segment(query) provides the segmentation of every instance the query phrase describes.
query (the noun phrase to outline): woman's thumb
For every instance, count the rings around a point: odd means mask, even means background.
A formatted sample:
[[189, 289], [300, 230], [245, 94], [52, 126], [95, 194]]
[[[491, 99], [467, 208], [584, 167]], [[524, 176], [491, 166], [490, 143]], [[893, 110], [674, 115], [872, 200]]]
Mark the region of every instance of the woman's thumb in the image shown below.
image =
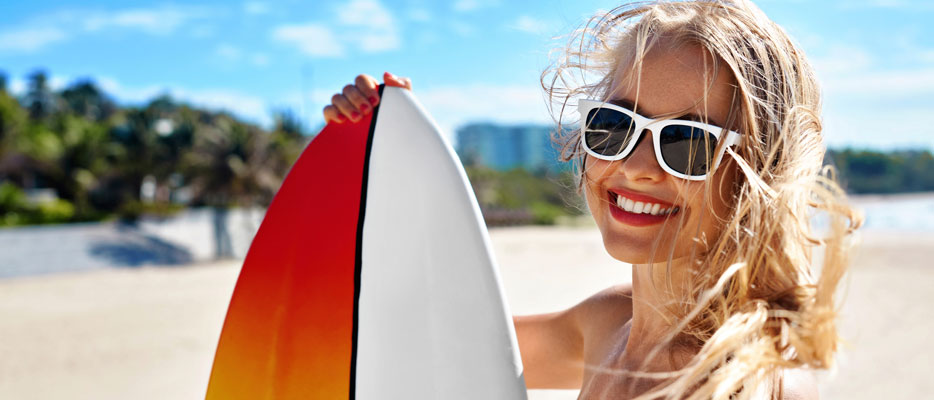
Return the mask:
[[405, 78], [398, 77], [388, 72], [385, 72], [383, 77], [386, 85], [389, 86], [401, 87], [410, 90], [412, 89], [411, 79]]

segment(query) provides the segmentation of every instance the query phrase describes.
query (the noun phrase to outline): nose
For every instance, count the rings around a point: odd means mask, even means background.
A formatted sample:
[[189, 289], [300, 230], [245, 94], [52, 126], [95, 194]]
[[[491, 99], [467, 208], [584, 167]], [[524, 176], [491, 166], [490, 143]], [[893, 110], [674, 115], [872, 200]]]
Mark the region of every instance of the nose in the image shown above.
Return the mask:
[[631, 154], [620, 162], [619, 167], [619, 171], [627, 177], [630, 181], [647, 183], [658, 182], [665, 178], [665, 172], [658, 163], [654, 150], [652, 132], [644, 130]]

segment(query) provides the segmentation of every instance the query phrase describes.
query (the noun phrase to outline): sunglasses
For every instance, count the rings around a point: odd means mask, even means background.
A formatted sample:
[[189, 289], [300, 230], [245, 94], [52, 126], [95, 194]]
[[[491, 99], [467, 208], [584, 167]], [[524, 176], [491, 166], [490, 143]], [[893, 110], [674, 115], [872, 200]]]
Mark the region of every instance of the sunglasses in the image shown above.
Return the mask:
[[[650, 119], [623, 107], [601, 101], [584, 99], [579, 101], [578, 107], [581, 116], [585, 117], [581, 125], [581, 143], [585, 151], [592, 156], [601, 160], [614, 161], [627, 157], [641, 140], [644, 131], [651, 131], [656, 158], [663, 170], [676, 177], [691, 180], [704, 180], [710, 170], [718, 166], [725, 152], [725, 148], [739, 144], [740, 134], [714, 125], [689, 120], [673, 119]], [[726, 144], [717, 152], [717, 147], [721, 140]]]

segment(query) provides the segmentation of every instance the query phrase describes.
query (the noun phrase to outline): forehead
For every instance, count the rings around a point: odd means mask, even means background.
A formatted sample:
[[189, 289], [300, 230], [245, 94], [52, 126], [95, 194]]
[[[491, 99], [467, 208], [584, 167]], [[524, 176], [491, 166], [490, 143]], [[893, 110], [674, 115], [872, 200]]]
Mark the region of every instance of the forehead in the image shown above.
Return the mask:
[[735, 86], [732, 72], [721, 62], [717, 71], [713, 69], [713, 57], [700, 46], [692, 44], [673, 44], [660, 41], [643, 58], [641, 72], [637, 74], [632, 68], [621, 68], [618, 75], [614, 77], [610, 100], [618, 100], [634, 104], [640, 114], [652, 117], [691, 114], [707, 117], [710, 122], [720, 124], [727, 120]]

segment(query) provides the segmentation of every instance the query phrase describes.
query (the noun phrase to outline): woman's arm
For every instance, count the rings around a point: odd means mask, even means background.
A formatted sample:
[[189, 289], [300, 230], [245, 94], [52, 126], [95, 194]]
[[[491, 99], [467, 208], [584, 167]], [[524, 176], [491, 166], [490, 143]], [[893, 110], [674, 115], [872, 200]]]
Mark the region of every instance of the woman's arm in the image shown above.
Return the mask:
[[597, 293], [565, 311], [546, 314], [513, 317], [523, 363], [526, 386], [531, 389], [578, 389], [582, 386], [585, 366], [588, 359], [587, 355], [601, 359], [611, 347], [622, 338], [617, 337], [621, 328], [631, 317], [631, 286], [627, 284], [612, 287]]
[[584, 361], [583, 356], [583, 338], [579, 327], [575, 319], [575, 307], [567, 310], [554, 313], [513, 317], [523, 365], [525, 382], [528, 388], [576, 389], [581, 387]]

